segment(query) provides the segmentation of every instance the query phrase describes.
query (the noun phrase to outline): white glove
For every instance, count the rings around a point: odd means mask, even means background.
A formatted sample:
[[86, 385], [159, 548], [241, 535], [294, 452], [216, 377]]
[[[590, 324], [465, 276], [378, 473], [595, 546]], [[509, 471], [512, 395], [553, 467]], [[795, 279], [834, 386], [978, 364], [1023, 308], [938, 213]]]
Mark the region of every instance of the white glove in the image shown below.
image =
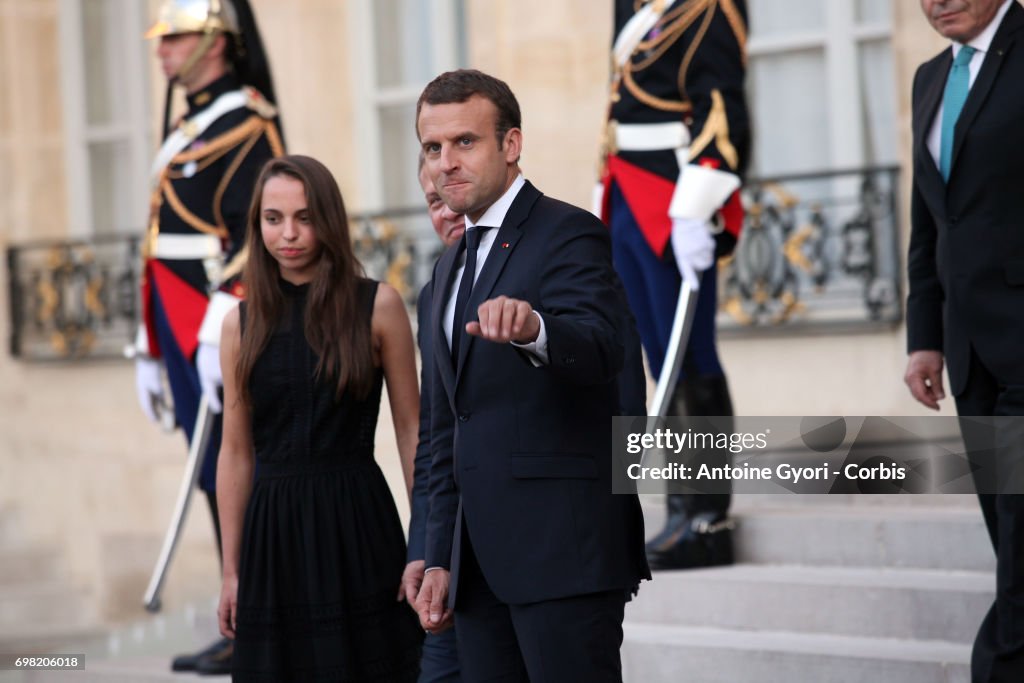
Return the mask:
[[699, 219], [672, 219], [671, 244], [676, 264], [684, 280], [690, 283], [693, 289], [699, 289], [699, 275], [713, 265], [715, 246], [715, 242], [708, 228], [706, 221]]
[[208, 400], [209, 409], [214, 413], [221, 413], [223, 408], [218, 392], [219, 388], [223, 386], [223, 378], [220, 361], [219, 347], [205, 343], [199, 343], [196, 355], [196, 366], [203, 394]]
[[143, 411], [152, 422], [159, 422], [161, 418], [158, 406], [165, 403], [165, 397], [162, 379], [162, 363], [158, 360], [144, 356], [136, 356], [136, 387], [139, 403]]

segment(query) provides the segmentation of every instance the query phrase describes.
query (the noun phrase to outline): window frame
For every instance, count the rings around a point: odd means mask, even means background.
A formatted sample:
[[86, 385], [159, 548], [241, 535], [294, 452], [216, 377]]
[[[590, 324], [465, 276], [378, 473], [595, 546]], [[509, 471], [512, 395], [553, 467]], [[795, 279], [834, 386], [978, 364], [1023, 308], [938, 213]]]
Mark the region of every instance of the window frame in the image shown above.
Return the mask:
[[[892, 49], [894, 17], [891, 2], [889, 8], [889, 21], [857, 21], [857, 2], [824, 2], [825, 23], [821, 30], [809, 30], [780, 35], [758, 36], [753, 25], [747, 44], [747, 59], [750, 64], [760, 57], [782, 55], [805, 51], [820, 50], [823, 54], [827, 90], [823, 98], [828, 102], [829, 144], [827, 168], [836, 169], [858, 168], [871, 163], [865, 157], [868, 129], [862, 115], [863, 99], [860, 87], [861, 78], [860, 47], [873, 42], [887, 42]], [[891, 95], [894, 106], [898, 102], [894, 91]], [[895, 129], [898, 133], [899, 122], [895, 120]], [[748, 84], [748, 89], [755, 88], [754, 84]], [[748, 68], [748, 77], [754, 71]], [[808, 171], [824, 169], [802, 169]]]
[[[68, 237], [85, 238], [100, 234], [126, 234], [143, 230], [146, 221], [149, 201], [149, 166], [155, 151], [151, 139], [149, 72], [141, 45], [148, 16], [148, 4], [134, 0], [103, 0], [113, 9], [107, 13], [115, 19], [106, 37], [116, 36], [104, 67], [111, 83], [117, 83], [119, 91], [127, 92], [127, 97], [114, 101], [112, 110], [119, 112], [116, 122], [98, 125], [89, 123], [86, 93], [88, 86], [84, 58], [87, 41], [83, 4], [91, 0], [59, 0], [60, 64], [63, 107], [65, 170], [69, 222]], [[130, 218], [127, 224], [113, 225], [102, 231], [95, 223], [90, 157], [90, 146], [97, 143], [127, 143], [129, 167], [124, 174], [111, 173], [129, 179], [129, 186], [120, 190], [126, 201]]]
[[[352, 20], [349, 26], [349, 40], [355, 100], [357, 104], [354, 111], [356, 153], [362, 173], [361, 204], [364, 211], [379, 212], [402, 207], [387, 206], [384, 198], [383, 135], [381, 122], [384, 109], [402, 105], [415, 104], [425, 83], [416, 85], [408, 84], [379, 88], [376, 59], [368, 56], [377, 54], [377, 39], [373, 18], [373, 0], [352, 0]], [[439, 73], [456, 68], [465, 61], [467, 32], [458, 30], [461, 18], [465, 16], [465, 7], [459, 7], [463, 0], [426, 0], [430, 6], [430, 22], [432, 73]], [[415, 173], [414, 160], [410, 159], [409, 173]]]

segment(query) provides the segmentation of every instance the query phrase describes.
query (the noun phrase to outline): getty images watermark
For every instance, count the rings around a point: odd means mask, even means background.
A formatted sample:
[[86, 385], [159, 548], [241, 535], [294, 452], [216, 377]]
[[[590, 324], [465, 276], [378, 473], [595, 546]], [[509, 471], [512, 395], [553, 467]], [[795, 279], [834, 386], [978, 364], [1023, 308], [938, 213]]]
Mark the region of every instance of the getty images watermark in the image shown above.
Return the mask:
[[856, 493], [1024, 493], [1024, 417], [681, 417], [653, 418], [640, 416], [615, 418], [613, 448], [613, 490], [617, 493]]

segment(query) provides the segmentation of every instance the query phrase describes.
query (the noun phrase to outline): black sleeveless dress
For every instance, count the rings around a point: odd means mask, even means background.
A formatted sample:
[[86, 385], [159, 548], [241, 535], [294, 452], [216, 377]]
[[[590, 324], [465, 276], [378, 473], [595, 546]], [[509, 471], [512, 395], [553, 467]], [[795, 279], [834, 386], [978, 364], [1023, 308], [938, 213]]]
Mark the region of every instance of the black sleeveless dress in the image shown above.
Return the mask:
[[[280, 282], [288, 304], [281, 324], [253, 368], [250, 380], [252, 426], [257, 472], [245, 516], [239, 573], [237, 624], [233, 668], [235, 681], [289, 681], [400, 682], [416, 680], [423, 634], [413, 610], [396, 599], [405, 562], [404, 538], [396, 507], [384, 477], [374, 460], [374, 438], [382, 387], [382, 373], [378, 368], [371, 393], [362, 402], [346, 392], [338, 399], [332, 381], [314, 379], [317, 358], [302, 333], [307, 287]], [[378, 282], [362, 279], [358, 292], [367, 316], [371, 315]], [[244, 302], [240, 311], [243, 331], [246, 314]]]

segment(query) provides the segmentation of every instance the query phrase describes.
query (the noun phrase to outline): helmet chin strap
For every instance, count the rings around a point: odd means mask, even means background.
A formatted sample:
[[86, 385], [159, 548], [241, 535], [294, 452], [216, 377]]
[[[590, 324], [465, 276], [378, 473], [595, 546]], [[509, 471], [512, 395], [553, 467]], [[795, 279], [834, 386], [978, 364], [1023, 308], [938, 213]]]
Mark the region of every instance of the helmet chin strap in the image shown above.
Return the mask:
[[181, 83], [197, 65], [204, 55], [209, 51], [218, 35], [220, 31], [210, 30], [206, 30], [202, 35], [199, 43], [196, 48], [171, 79], [172, 83], [176, 82]]

